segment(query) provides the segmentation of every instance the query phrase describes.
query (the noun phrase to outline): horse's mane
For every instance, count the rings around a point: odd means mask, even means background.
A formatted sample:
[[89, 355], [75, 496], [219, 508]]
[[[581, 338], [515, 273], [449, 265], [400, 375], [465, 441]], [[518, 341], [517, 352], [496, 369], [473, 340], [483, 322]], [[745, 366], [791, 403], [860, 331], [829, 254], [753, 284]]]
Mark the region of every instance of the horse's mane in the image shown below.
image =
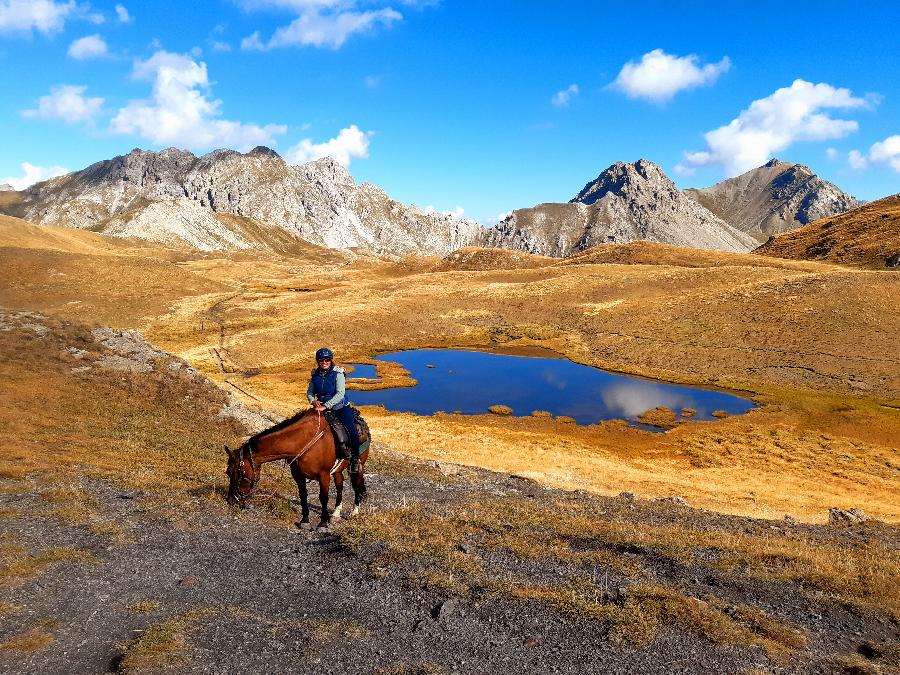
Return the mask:
[[247, 443], [252, 444], [269, 434], [282, 430], [292, 425], [309, 413], [311, 409], [303, 410], [288, 418], [266, 429], [255, 434], [248, 439]]

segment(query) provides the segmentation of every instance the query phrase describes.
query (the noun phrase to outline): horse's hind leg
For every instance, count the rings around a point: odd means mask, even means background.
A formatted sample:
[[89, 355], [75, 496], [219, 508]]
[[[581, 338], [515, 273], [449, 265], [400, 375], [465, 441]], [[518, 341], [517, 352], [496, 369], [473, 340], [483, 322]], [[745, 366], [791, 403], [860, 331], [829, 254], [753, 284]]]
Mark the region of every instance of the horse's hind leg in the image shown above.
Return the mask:
[[363, 471], [361, 471], [357, 474], [351, 474], [352, 484], [354, 492], [354, 507], [351, 515], [356, 515], [359, 510], [359, 506], [366, 497], [367, 493]]
[[308, 493], [306, 479], [299, 471], [296, 467], [292, 465], [292, 475], [298, 485], [298, 489], [301, 506], [301, 517], [295, 524], [302, 529], [310, 529], [309, 516]]
[[342, 504], [342, 498], [344, 486], [344, 479], [342, 471], [333, 475], [335, 490], [335, 508], [331, 515], [332, 519], [339, 520], [341, 519]]
[[330, 520], [330, 515], [328, 509], [328, 502], [330, 482], [331, 476], [327, 469], [319, 475], [319, 481], [320, 487], [319, 496], [321, 507], [321, 518], [319, 527], [320, 529], [328, 527]]

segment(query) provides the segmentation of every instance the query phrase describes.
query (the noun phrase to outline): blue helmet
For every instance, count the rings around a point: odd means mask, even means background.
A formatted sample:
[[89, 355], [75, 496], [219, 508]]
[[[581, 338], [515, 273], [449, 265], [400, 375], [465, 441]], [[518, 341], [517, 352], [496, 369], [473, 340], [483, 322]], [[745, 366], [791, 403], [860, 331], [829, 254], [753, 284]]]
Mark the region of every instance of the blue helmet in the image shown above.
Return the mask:
[[316, 351], [315, 356], [316, 362], [320, 361], [324, 359], [329, 359], [333, 360], [334, 354], [332, 350], [326, 347], [323, 347]]

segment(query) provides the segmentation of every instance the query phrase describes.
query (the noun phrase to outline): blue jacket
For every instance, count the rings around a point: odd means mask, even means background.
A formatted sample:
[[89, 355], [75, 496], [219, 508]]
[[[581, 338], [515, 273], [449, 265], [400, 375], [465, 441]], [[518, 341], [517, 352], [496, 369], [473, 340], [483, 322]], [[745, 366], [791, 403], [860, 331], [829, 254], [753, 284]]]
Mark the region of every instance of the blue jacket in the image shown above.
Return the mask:
[[307, 391], [307, 398], [311, 404], [318, 399], [327, 409], [338, 410], [346, 406], [345, 395], [345, 377], [343, 367], [333, 366], [327, 370], [313, 369]]

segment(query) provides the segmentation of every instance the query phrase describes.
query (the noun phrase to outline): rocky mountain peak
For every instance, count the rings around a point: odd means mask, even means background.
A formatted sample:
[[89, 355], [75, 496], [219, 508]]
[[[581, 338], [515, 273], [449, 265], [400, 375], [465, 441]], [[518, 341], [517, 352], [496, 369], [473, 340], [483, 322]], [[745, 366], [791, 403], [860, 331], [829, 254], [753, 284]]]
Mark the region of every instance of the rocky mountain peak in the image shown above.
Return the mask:
[[0, 192], [5, 191], [15, 191], [14, 187], [8, 183], [3, 183], [1, 184], [0, 185]]
[[266, 146], [259, 145], [255, 147], [250, 151], [246, 155], [253, 156], [257, 155], [274, 157], [279, 159], [282, 157], [276, 151]]
[[696, 201], [739, 230], [749, 233], [759, 241], [765, 241], [768, 236], [794, 229], [819, 218], [831, 216], [859, 206], [859, 201], [817, 175], [805, 165], [772, 159], [762, 166], [708, 188], [684, 190], [685, 194]]
[[596, 178], [587, 184], [569, 203], [575, 203], [592, 204], [608, 194], [612, 194], [621, 196], [637, 190], [644, 191], [675, 190], [675, 186], [658, 165], [646, 159], [640, 159], [633, 163], [617, 162], [606, 169]]

